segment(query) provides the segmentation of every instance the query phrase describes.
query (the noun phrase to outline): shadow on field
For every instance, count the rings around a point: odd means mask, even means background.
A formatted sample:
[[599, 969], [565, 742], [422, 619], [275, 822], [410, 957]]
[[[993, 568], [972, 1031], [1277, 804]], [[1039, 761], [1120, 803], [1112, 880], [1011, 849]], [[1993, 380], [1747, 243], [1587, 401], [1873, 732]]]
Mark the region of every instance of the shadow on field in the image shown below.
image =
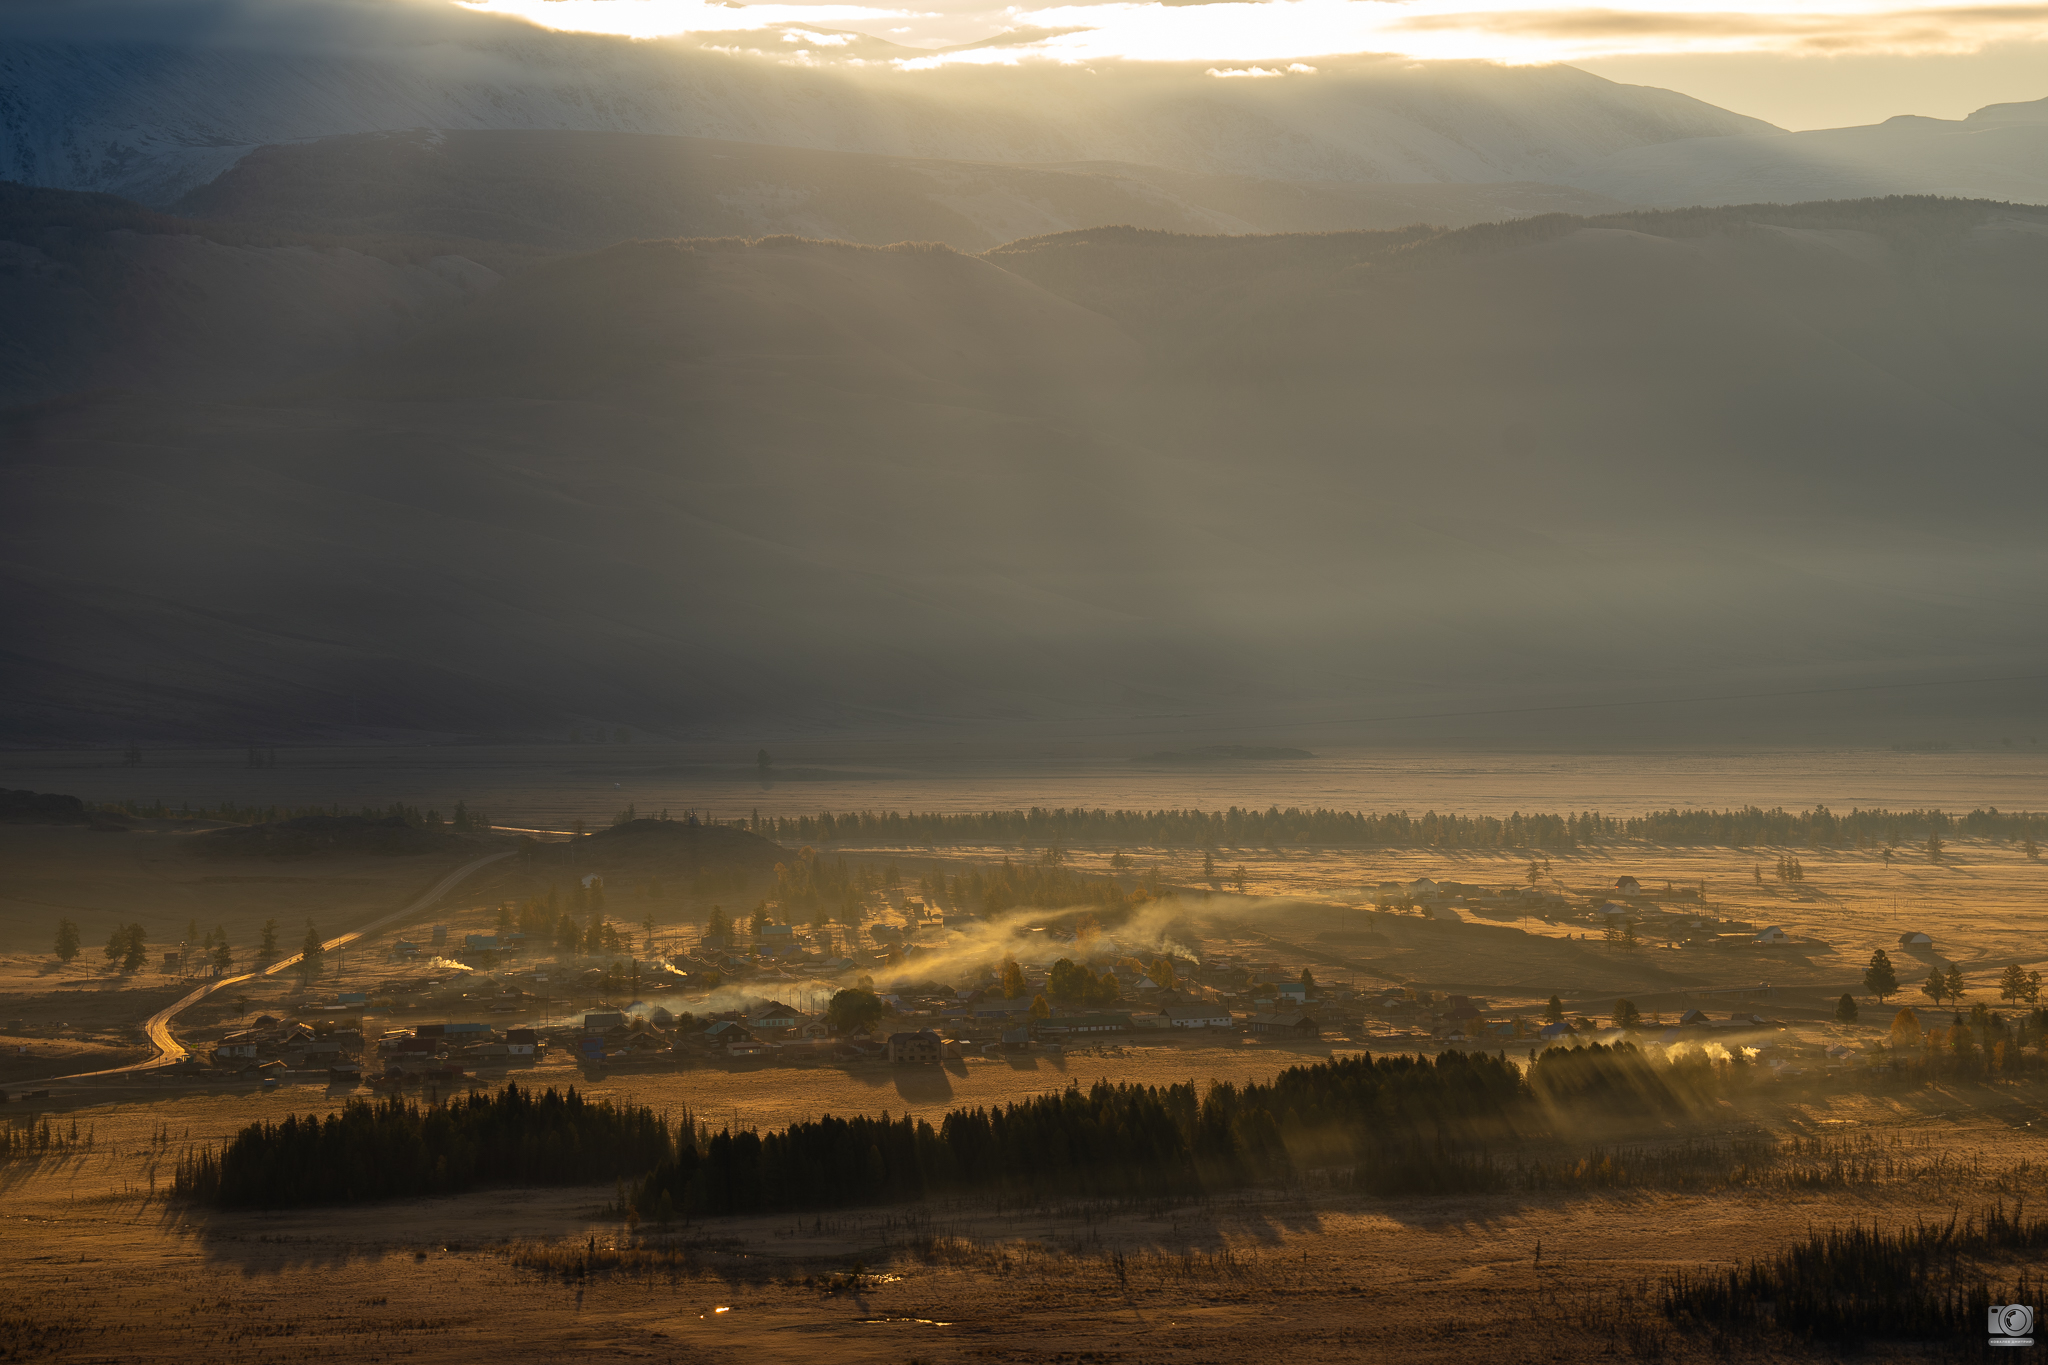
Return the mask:
[[913, 1103], [943, 1103], [952, 1100], [954, 1093], [950, 1078], [942, 1068], [901, 1068], [895, 1074], [895, 1089], [903, 1100]]

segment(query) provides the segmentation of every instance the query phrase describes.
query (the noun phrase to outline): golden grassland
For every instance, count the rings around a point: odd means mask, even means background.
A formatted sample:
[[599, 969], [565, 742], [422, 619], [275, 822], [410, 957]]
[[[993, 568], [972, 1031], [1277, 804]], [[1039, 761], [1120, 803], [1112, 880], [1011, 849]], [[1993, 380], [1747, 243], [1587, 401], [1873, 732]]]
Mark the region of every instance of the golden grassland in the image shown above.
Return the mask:
[[[70, 1085], [5, 1112], [91, 1135], [92, 1145], [0, 1166], [0, 1212], [11, 1257], [0, 1353], [63, 1360], [525, 1359], [571, 1351], [596, 1359], [1196, 1361], [1300, 1356], [1425, 1362], [1477, 1351], [1509, 1361], [1798, 1356], [1785, 1342], [1688, 1339], [1647, 1306], [1658, 1276], [1672, 1268], [1729, 1265], [1832, 1221], [1933, 1217], [1995, 1197], [2040, 1199], [2048, 1091], [2036, 1081], [1867, 1094], [1851, 1077], [1818, 1073], [1770, 1088], [1759, 1109], [1633, 1137], [1661, 1141], [1722, 1133], [1853, 1134], [1944, 1155], [1942, 1170], [1844, 1190], [1736, 1184], [1721, 1190], [1373, 1199], [1321, 1182], [1205, 1203], [1028, 1211], [977, 1204], [855, 1211], [811, 1220], [741, 1219], [662, 1234], [601, 1214], [609, 1189], [495, 1192], [401, 1206], [271, 1214], [207, 1214], [162, 1198], [176, 1154], [262, 1118], [338, 1107], [350, 1092], [319, 1086], [209, 1089], [138, 1080]], [[1937, 862], [1908, 847], [1887, 867], [1876, 852], [1799, 849], [1804, 881], [1771, 879], [1776, 850], [1618, 848], [1549, 855], [1549, 882], [1588, 895], [1631, 873], [1650, 891], [1704, 879], [1712, 912], [1785, 927], [1800, 943], [1786, 950], [1613, 949], [1582, 923], [1367, 921], [1362, 887], [1424, 875], [1485, 883], [1524, 880], [1526, 854], [1225, 850], [1219, 862], [1245, 867], [1251, 895], [1188, 896], [1181, 919], [1208, 947], [1324, 977], [1468, 990], [1514, 1005], [1561, 991], [1576, 1008], [1630, 993], [1646, 1011], [1673, 1008], [1700, 987], [1770, 980], [1796, 1038], [1857, 1041], [1882, 1034], [1890, 1009], [1838, 1026], [1824, 1012], [1879, 945], [1892, 951], [1910, 995], [1921, 959], [1897, 950], [1899, 932], [1923, 929], [1984, 1000], [2006, 962], [2040, 963], [2047, 870], [2015, 847], [1959, 841]], [[330, 935], [400, 904], [445, 869], [434, 859], [360, 859], [219, 867], [183, 856], [168, 837], [10, 829], [0, 913], [2, 1015], [69, 1013], [73, 1036], [27, 1040], [45, 1075], [143, 1054], [132, 1026], [178, 988], [161, 977], [106, 975], [87, 914], [224, 924], [239, 946], [273, 915], [289, 927], [317, 914]], [[936, 1071], [732, 1066], [584, 1075], [562, 1058], [520, 1076], [724, 1122], [769, 1126], [829, 1112], [939, 1113], [1102, 1078], [1150, 1082], [1258, 1079], [1359, 1043], [1197, 1045], [1146, 1041], [1063, 1056], [957, 1062]], [[496, 901], [528, 891], [503, 867], [424, 917], [461, 932], [490, 925]], [[333, 960], [321, 992], [384, 980], [390, 931]], [[615, 884], [614, 919], [680, 931], [702, 908], [678, 896], [641, 903]], [[81, 964], [50, 972], [44, 926], [68, 912], [88, 931]], [[1125, 850], [1182, 883], [1199, 881], [1199, 853]], [[251, 1010], [293, 1005], [297, 986], [286, 978], [250, 987]], [[234, 1002], [219, 1001], [189, 1020], [199, 1032], [232, 1020]], [[914, 877], [932, 852], [876, 851]], [[1074, 850], [1075, 862], [1106, 867], [1110, 850]], [[1020, 850], [942, 851], [947, 863]], [[369, 1021], [372, 1028], [435, 1018], [422, 1013]]]
[[[172, 1204], [157, 1193], [180, 1151], [281, 1108], [306, 1108], [299, 1095], [192, 1094], [145, 1103], [91, 1103], [56, 1118], [92, 1134], [91, 1148], [0, 1167], [0, 1216], [9, 1248], [9, 1301], [0, 1347], [55, 1361], [209, 1359], [227, 1362], [537, 1359], [568, 1352], [596, 1360], [723, 1361], [1201, 1361], [1252, 1358], [1436, 1361], [1475, 1351], [1506, 1361], [1826, 1358], [1833, 1350], [1677, 1331], [1653, 1309], [1657, 1278], [1676, 1268], [1732, 1266], [1828, 1223], [1946, 1218], [1955, 1207], [2041, 1196], [2048, 1093], [2036, 1084], [1867, 1094], [1782, 1094], [1748, 1114], [1693, 1122], [1662, 1136], [1728, 1133], [1864, 1137], [1924, 1159], [1900, 1163], [1897, 1178], [1847, 1188], [1809, 1190], [1759, 1177], [1700, 1193], [1636, 1188], [1588, 1194], [1372, 1199], [1323, 1180], [1204, 1201], [1121, 1206], [1105, 1202], [1025, 1209], [969, 1202], [725, 1220], [664, 1230], [620, 1222], [606, 1189], [495, 1192], [393, 1206], [228, 1215]], [[1916, 1351], [1870, 1342], [1861, 1355], [1921, 1359]]]

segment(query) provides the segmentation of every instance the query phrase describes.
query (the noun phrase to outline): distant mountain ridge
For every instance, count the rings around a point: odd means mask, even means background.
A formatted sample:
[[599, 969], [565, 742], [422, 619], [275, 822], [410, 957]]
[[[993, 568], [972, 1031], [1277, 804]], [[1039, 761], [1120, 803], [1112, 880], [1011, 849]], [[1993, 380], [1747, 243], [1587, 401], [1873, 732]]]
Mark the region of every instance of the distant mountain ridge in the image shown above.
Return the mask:
[[[2048, 209], [1918, 199], [1534, 219], [1467, 229], [1212, 237], [1110, 226], [1023, 240], [983, 254], [773, 238], [633, 242], [539, 261], [334, 365], [236, 391], [239, 355], [225, 351], [207, 383], [73, 396], [0, 414], [0, 598], [7, 606], [0, 736], [22, 743], [551, 737], [591, 720], [679, 737], [954, 724], [993, 729], [1140, 713], [1232, 718], [1309, 704], [1357, 715], [1439, 715], [1558, 698], [1577, 734], [1613, 734], [1617, 716], [1573, 711], [1587, 697], [1702, 696], [2040, 672], [2024, 623], [2048, 601], [2040, 527], [2048, 427], [2037, 358], [2048, 351]], [[1724, 712], [1640, 713], [1659, 733], [1751, 735]], [[2034, 715], [2038, 686], [2016, 683], [1976, 712]], [[1800, 734], [1838, 733], [1858, 713], [1829, 695]], [[1859, 704], [1912, 715], [1950, 695], [1909, 691]], [[80, 270], [65, 287], [122, 287]]]
[[1858, 198], [1910, 194], [2048, 204], [2048, 99], [2025, 103], [1985, 106], [1959, 121], [1901, 115], [1874, 125], [1750, 137], [1689, 139], [1619, 151], [1573, 177], [1572, 184], [1626, 202], [1665, 207]]
[[1558, 181], [1579, 167], [1631, 146], [1690, 137], [1769, 131], [1771, 126], [1666, 90], [1618, 85], [1573, 69], [1345, 58], [1320, 61], [1316, 74], [1257, 81], [1212, 80], [1203, 64], [1110, 63], [1090, 72], [1045, 66], [904, 72], [839, 65], [795, 66], [679, 41], [646, 42], [548, 31], [460, 11], [425, 18], [394, 6], [380, 31], [314, 42], [257, 35], [233, 43], [9, 38], [0, 15], [0, 178], [56, 188], [109, 191], [159, 207], [208, 182], [259, 146], [346, 134], [409, 129], [550, 129], [653, 133], [896, 156], [1003, 162], [1118, 161], [1188, 172], [1285, 180], [1423, 182]]

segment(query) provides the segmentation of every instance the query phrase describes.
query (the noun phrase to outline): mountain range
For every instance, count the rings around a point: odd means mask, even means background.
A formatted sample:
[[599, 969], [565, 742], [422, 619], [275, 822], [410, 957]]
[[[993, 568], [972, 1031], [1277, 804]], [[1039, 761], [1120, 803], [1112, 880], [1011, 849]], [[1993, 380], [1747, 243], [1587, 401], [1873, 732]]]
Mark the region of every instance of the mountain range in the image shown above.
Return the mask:
[[[1795, 135], [1686, 99], [1569, 70], [1346, 59], [1271, 78], [1228, 80], [1183, 65], [898, 71], [885, 44], [815, 42], [819, 61], [559, 34], [427, 5], [291, 9], [297, 25], [212, 36], [18, 31], [0, 49], [0, 375], [0, 741], [31, 744], [551, 737], [588, 722], [673, 736], [918, 726], [1023, 727], [1198, 715], [1237, 725], [1336, 713], [1441, 716], [1536, 708], [1575, 739], [1667, 734], [1641, 700], [1797, 694], [1797, 734], [1873, 738], [1933, 717], [2033, 717], [2041, 651], [2026, 629], [2048, 588], [2038, 530], [2048, 421], [2037, 373], [2048, 329], [2048, 210], [2036, 206], [2042, 105]], [[1699, 736], [1753, 736], [1757, 715], [1713, 700], [1684, 713]]]
[[258, 382], [238, 333], [274, 307], [264, 294], [155, 287], [164, 379], [16, 405], [7, 415], [4, 469], [9, 722], [14, 739], [548, 735], [583, 719], [677, 735], [788, 725], [997, 724], [1192, 708], [1244, 713], [1320, 703], [1447, 709], [1515, 697], [1737, 692], [2026, 673], [2034, 647], [2022, 630], [2048, 587], [2037, 532], [2048, 422], [2033, 361], [2048, 342], [2048, 210], [1970, 201], [1897, 200], [1533, 219], [1486, 227], [1230, 237], [1116, 227], [1035, 237], [972, 256], [937, 244], [879, 247], [791, 238], [638, 241], [532, 259], [502, 278], [466, 258], [383, 259], [340, 246], [224, 244], [173, 220], [102, 230], [40, 210], [45, 276], [123, 317], [139, 250], [164, 240], [281, 292], [342, 273], [394, 321], [280, 351]]

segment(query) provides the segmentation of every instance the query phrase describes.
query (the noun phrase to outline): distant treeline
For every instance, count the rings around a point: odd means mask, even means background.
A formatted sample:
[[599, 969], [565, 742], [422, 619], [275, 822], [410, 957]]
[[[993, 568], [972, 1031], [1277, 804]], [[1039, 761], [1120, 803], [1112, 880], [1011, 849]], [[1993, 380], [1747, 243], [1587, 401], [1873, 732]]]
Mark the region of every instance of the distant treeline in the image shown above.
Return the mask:
[[1929, 836], [2018, 839], [2048, 837], [2048, 814], [1977, 809], [1962, 815], [1936, 810], [1854, 810], [1842, 815], [1820, 806], [1803, 812], [1747, 807], [1735, 810], [1666, 810], [1633, 817], [1613, 817], [1594, 812], [1571, 814], [1514, 813], [1506, 817], [1404, 812], [1380, 813], [1270, 806], [1266, 809], [1144, 811], [1033, 807], [1028, 810], [966, 814], [867, 812], [741, 819], [740, 824], [777, 841], [815, 844], [836, 841], [929, 846], [973, 844], [1023, 845], [1057, 849], [1068, 846], [1227, 848], [1288, 846], [1561, 849], [1622, 840], [1668, 845], [1872, 847], [1924, 842]]
[[324, 807], [239, 806], [225, 801], [212, 807], [168, 806], [160, 801], [145, 803], [128, 800], [99, 803], [98, 810], [141, 818], [206, 820], [245, 825], [267, 824], [303, 818], [354, 816], [366, 819], [399, 819], [412, 828], [430, 830], [450, 829], [456, 832], [488, 832], [490, 825], [487, 815], [469, 810], [464, 801], [458, 801], [446, 820], [439, 811], [394, 802], [383, 808], [366, 805], [355, 811], [346, 810], [338, 803]]
[[489, 1185], [553, 1185], [635, 1179], [629, 1202], [641, 1216], [657, 1218], [819, 1208], [970, 1193], [1029, 1199], [1051, 1196], [1175, 1196], [1287, 1178], [1309, 1167], [1351, 1166], [1369, 1188], [1418, 1192], [1468, 1187], [1460, 1143], [1511, 1140], [1520, 1132], [1544, 1130], [1551, 1106], [1635, 1116], [1681, 1112], [1741, 1085], [1750, 1068], [1739, 1062], [1660, 1063], [1628, 1045], [1545, 1051], [1526, 1072], [1501, 1056], [1451, 1051], [1435, 1057], [1353, 1057], [1289, 1069], [1267, 1083], [1154, 1086], [1100, 1083], [995, 1107], [952, 1110], [938, 1121], [829, 1116], [765, 1133], [667, 1123], [650, 1111], [517, 1088], [427, 1107], [396, 1100], [352, 1103], [339, 1113], [252, 1125], [220, 1149], [188, 1154], [176, 1172], [176, 1193], [223, 1207], [285, 1207], [452, 1193]]
[[573, 1090], [535, 1092], [510, 1084], [494, 1095], [471, 1094], [442, 1105], [422, 1105], [402, 1100], [352, 1101], [336, 1114], [296, 1116], [249, 1126], [218, 1151], [203, 1149], [182, 1159], [174, 1174], [173, 1193], [222, 1207], [277, 1208], [453, 1194], [481, 1187], [577, 1185], [639, 1175], [669, 1158], [675, 1148], [670, 1126], [649, 1108], [587, 1101]]

